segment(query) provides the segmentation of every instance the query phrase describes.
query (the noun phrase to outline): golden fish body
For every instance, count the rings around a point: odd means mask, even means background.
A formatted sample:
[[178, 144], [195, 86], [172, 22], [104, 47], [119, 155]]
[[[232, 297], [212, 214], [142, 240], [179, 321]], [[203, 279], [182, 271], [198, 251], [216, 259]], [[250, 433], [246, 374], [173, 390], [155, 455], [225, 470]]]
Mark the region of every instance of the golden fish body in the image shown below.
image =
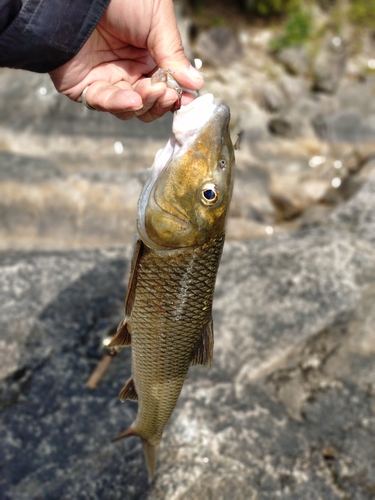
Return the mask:
[[[130, 315], [131, 327], [133, 368], [133, 378], [138, 396], [138, 414], [133, 426], [135, 433], [155, 446], [160, 440], [165, 426], [175, 406], [190, 364], [197, 362], [208, 364], [211, 356], [212, 342], [211, 309], [213, 291], [222, 245], [222, 239], [212, 241], [208, 247], [187, 250], [165, 255], [145, 248], [139, 264], [138, 275], [139, 284], [134, 304], [133, 314]], [[200, 353], [202, 336], [205, 336], [203, 349]]]
[[[213, 347], [212, 304], [216, 276], [224, 242], [226, 214], [232, 191], [234, 155], [228, 128], [230, 115], [228, 107], [213, 105], [213, 96], [207, 95], [197, 99], [177, 113], [174, 122], [174, 135], [164, 150], [157, 156], [149, 182], [145, 186], [139, 200], [138, 233], [125, 305], [125, 318], [120, 324], [111, 346], [132, 345], [132, 375], [120, 393], [120, 398], [138, 400], [138, 415], [129, 429], [115, 439], [135, 435], [142, 437], [150, 476], [154, 476], [156, 447], [162, 436], [163, 430], [174, 409], [190, 364], [210, 365]], [[200, 115], [196, 126], [197, 113], [209, 115], [205, 119]]]

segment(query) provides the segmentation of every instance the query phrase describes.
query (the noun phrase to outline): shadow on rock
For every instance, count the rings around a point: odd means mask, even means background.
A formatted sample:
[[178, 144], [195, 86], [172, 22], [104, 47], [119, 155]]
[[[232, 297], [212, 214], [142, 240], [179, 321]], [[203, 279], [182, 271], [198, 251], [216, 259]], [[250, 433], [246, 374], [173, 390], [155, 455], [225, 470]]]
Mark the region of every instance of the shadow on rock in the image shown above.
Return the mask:
[[[119, 253], [103, 257], [103, 253], [90, 251], [84, 256], [75, 252], [60, 254], [61, 273], [67, 272], [61, 261], [67, 256], [79, 276], [66, 286], [62, 286], [56, 295], [40, 312], [35, 319], [39, 333], [38, 338], [29, 337], [20, 342], [21, 357], [17, 371], [3, 381], [2, 399], [12, 396], [7, 403], [15, 403], [3, 410], [0, 426], [3, 444], [0, 453], [2, 468], [2, 480], [0, 484], [0, 497], [6, 499], [119, 498], [125, 491], [126, 498], [140, 498], [149, 486], [138, 439], [115, 444], [110, 440], [133, 421], [137, 409], [132, 405], [122, 405], [116, 396], [130, 372], [130, 352], [126, 350], [114, 359], [97, 390], [89, 390], [85, 384], [102, 354], [101, 343], [103, 336], [112, 331], [123, 314], [124, 276], [128, 260], [119, 257]], [[50, 272], [44, 276], [43, 283], [46, 288], [53, 281], [59, 254], [54, 253], [55, 263], [49, 254], [24, 255], [31, 267], [41, 258]], [[84, 269], [83, 262], [88, 256], [94, 264], [89, 271], [80, 273]], [[27, 301], [38, 301], [39, 297], [31, 297], [26, 293], [20, 299], [20, 306]]]

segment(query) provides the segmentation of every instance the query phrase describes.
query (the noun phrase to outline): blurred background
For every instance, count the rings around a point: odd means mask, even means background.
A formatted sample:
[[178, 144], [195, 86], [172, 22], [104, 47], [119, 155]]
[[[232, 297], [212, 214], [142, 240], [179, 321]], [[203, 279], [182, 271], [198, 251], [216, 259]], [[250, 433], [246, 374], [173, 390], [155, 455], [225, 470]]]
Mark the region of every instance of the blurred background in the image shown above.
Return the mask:
[[92, 111], [57, 94], [48, 76], [0, 68], [0, 436], [0, 499], [118, 498], [181, 499], [375, 499], [374, 333], [375, 265], [375, 0], [251, 0], [215, 1], [187, 0], [175, 3], [180, 29], [188, 57], [202, 59], [205, 85], [200, 94], [212, 92], [216, 100], [230, 105], [233, 143], [241, 133], [241, 150], [237, 152], [236, 180], [228, 224], [228, 236], [219, 276], [214, 311], [216, 329], [215, 362], [209, 372], [193, 367], [160, 449], [160, 472], [153, 487], [148, 484], [138, 439], [112, 445], [109, 440], [134, 420], [136, 405], [119, 403], [117, 394], [130, 373], [130, 354], [126, 349], [114, 359], [97, 389], [88, 389], [84, 384], [105, 354], [102, 343], [121, 319], [138, 197], [157, 150], [164, 146], [171, 133], [172, 113], [149, 125], [135, 120], [124, 123], [109, 115]]
[[[319, 1], [313, 2], [268, 0], [264, 1], [197, 2], [176, 3], [180, 27], [189, 58], [201, 58], [206, 83], [202, 93], [212, 92], [217, 100], [227, 103], [231, 107], [233, 140], [239, 132], [243, 132], [242, 149], [237, 158], [237, 179], [228, 231], [228, 238], [264, 237], [269, 232], [290, 230], [321, 220], [337, 205], [351, 196], [371, 170], [371, 159], [374, 152], [375, 117], [374, 83], [375, 73], [374, 7], [371, 2]], [[0, 114], [1, 144], [0, 248], [72, 248], [131, 243], [138, 195], [156, 150], [162, 146], [170, 135], [172, 115], [148, 126], [136, 121], [118, 122], [106, 114], [94, 113], [58, 95], [47, 76], [2, 68], [0, 75], [1, 109]]]

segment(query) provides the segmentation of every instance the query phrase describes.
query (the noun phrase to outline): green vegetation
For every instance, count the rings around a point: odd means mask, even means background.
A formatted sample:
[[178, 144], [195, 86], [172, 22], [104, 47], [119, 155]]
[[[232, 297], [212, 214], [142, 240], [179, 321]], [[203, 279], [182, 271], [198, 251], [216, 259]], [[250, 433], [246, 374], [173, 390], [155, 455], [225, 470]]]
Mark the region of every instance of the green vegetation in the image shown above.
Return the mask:
[[307, 10], [297, 10], [290, 13], [285, 22], [282, 34], [271, 42], [271, 49], [276, 50], [280, 50], [287, 47], [303, 45], [305, 43], [310, 39], [313, 31], [313, 19], [311, 13]]
[[263, 17], [267, 17], [286, 14], [295, 10], [299, 8], [301, 4], [301, 0], [242, 0], [241, 3], [244, 9], [248, 12]]
[[351, 0], [349, 7], [349, 19], [353, 22], [357, 24], [366, 26], [375, 27], [375, 0]]
[[225, 21], [224, 17], [219, 16], [214, 18], [212, 23], [213, 23], [214, 26], [223, 26], [225, 25]]

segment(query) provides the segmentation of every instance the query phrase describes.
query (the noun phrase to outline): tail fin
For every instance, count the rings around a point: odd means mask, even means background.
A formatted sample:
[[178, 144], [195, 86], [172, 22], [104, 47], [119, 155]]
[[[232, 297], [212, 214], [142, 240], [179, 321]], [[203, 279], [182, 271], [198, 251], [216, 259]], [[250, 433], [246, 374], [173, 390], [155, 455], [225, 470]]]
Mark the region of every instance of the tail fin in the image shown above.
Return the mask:
[[156, 465], [156, 461], [157, 445], [153, 445], [148, 442], [149, 441], [143, 440], [143, 449], [145, 457], [147, 469], [148, 469], [149, 477], [149, 481], [152, 482], [154, 478], [155, 474]]

